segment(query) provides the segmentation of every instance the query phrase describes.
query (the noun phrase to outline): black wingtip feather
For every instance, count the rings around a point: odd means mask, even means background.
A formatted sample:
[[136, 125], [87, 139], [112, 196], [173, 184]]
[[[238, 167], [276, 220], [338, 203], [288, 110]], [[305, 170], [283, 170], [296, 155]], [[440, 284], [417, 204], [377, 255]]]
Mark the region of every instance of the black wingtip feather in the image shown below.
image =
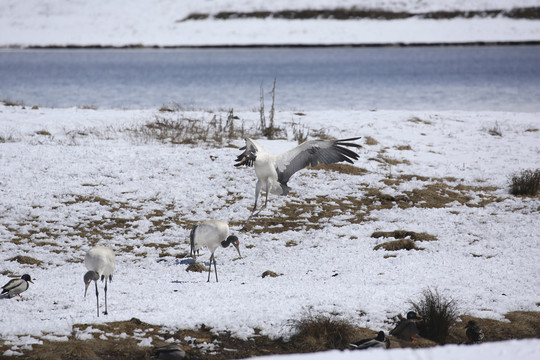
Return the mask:
[[359, 139], [361, 139], [361, 137], [355, 137], [353, 138], [340, 139], [336, 141], [341, 144], [341, 143], [351, 141], [355, 141]]

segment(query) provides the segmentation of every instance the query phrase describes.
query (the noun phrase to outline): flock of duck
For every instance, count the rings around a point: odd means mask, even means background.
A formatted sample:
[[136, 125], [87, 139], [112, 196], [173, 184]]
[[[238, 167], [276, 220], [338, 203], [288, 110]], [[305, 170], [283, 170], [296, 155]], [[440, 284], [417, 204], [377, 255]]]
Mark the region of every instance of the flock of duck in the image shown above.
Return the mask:
[[[244, 165], [254, 168], [257, 178], [255, 190], [255, 199], [252, 211], [240, 231], [246, 231], [248, 222], [267, 206], [269, 193], [281, 195], [287, 195], [290, 190], [287, 184], [292, 175], [298, 171], [309, 166], [313, 167], [322, 164], [327, 165], [340, 162], [352, 163], [359, 158], [358, 154], [350, 149], [362, 147], [355, 142], [359, 137], [339, 140], [315, 140], [307, 141], [285, 152], [275, 155], [267, 151], [255, 141], [248, 138], [244, 147], [240, 148], [241, 154], [237, 157], [235, 167]], [[195, 256], [199, 249], [206, 247], [211, 252], [208, 278], [210, 282], [211, 267], [213, 262], [216, 281], [218, 281], [216, 262], [214, 256], [215, 250], [220, 246], [225, 248], [232, 244], [241, 256], [238, 237], [234, 235], [229, 235], [229, 224], [220, 220], [206, 220], [192, 227], [190, 234], [191, 255]], [[105, 307], [103, 314], [107, 315], [107, 285], [112, 279], [115, 267], [115, 256], [112, 249], [102, 246], [94, 246], [86, 254], [84, 263], [88, 271], [84, 274], [85, 296], [92, 280], [95, 284], [97, 313], [99, 317], [99, 293], [97, 284], [98, 280], [104, 281]], [[418, 333], [417, 322], [420, 318], [415, 312], [409, 312], [406, 318], [389, 333], [400, 338], [414, 341], [414, 336]], [[9, 297], [20, 294], [28, 289], [29, 283], [33, 283], [30, 275], [25, 274], [19, 279], [13, 279], [2, 287], [2, 295]], [[375, 338], [362, 340], [351, 345], [352, 348], [361, 349], [372, 347], [388, 347], [389, 342], [382, 330]], [[466, 334], [471, 342], [480, 342], [483, 338], [482, 330], [473, 322], [469, 322]], [[257, 211], [258, 196], [263, 189], [266, 194], [264, 205]], [[164, 354], [174, 350], [169, 346], [162, 349]]]
[[[389, 334], [400, 339], [413, 342], [416, 342], [419, 331], [419, 324], [423, 321], [422, 316], [411, 310], [407, 315], [406, 319], [401, 320], [394, 329], [389, 332]], [[352, 349], [383, 348], [387, 349], [390, 345], [390, 342], [383, 331], [379, 331], [376, 337], [361, 340], [350, 345]], [[484, 335], [483, 331], [473, 319], [466, 324], [466, 335], [469, 343], [480, 343], [484, 340]]]

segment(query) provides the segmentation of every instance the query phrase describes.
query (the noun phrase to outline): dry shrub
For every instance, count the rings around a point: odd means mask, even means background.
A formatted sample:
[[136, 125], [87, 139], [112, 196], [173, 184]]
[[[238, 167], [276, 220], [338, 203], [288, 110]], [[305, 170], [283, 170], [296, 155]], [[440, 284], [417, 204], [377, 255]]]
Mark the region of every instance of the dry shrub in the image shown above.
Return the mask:
[[160, 109], [161, 114], [156, 115], [154, 119], [138, 127], [123, 130], [128, 133], [134, 141], [145, 143], [156, 141], [161, 143], [170, 144], [186, 144], [211, 143], [221, 145], [225, 142], [233, 139], [242, 138], [246, 135], [243, 121], [241, 127], [235, 127], [234, 121], [240, 119], [234, 115], [232, 108], [227, 114], [227, 118], [225, 120], [220, 116], [214, 115], [211, 120], [197, 119], [186, 117], [181, 114], [177, 114], [174, 119], [164, 113], [176, 112], [167, 108]]
[[357, 328], [345, 320], [333, 318], [323, 315], [318, 315], [314, 316], [309, 314], [298, 320], [291, 320], [291, 324], [294, 329], [294, 334], [291, 338], [291, 340], [299, 350], [310, 352], [315, 351], [320, 351], [332, 349], [345, 349], [352, 342], [356, 339]]
[[385, 232], [381, 231], [373, 232], [371, 237], [376, 238], [384, 237], [385, 238], [392, 237], [396, 239], [404, 239], [409, 238], [414, 241], [434, 241], [438, 239], [435, 236], [424, 232], [418, 233], [412, 231], [402, 230], [397, 230], [393, 231]]
[[532, 170], [523, 170], [520, 174], [514, 174], [511, 178], [511, 186], [510, 193], [513, 195], [520, 195], [537, 196], [540, 185], [540, 169]]
[[42, 263], [43, 262], [39, 260], [28, 256], [20, 255], [18, 255], [14, 257], [7, 260], [10, 261], [15, 261], [21, 264], [34, 265], [40, 266]]
[[418, 301], [410, 301], [413, 311], [422, 316], [423, 320], [419, 325], [420, 335], [425, 338], [432, 340], [440, 344], [445, 344], [448, 336], [450, 328], [455, 322], [458, 316], [457, 302], [453, 299], [449, 299], [441, 295], [436, 289], [432, 290], [429, 288], [423, 291], [423, 297]]
[[488, 133], [492, 136], [497, 136], [502, 137], [502, 132], [500, 127], [497, 121], [496, 123], [492, 128], [488, 129]]
[[186, 271], [197, 272], [206, 272], [209, 270], [204, 264], [196, 262], [192, 262], [187, 266]]
[[388, 251], [405, 250], [420, 250], [416, 246], [414, 241], [410, 239], [401, 239], [399, 240], [391, 241], [383, 243], [380, 244], [374, 247], [374, 250], [378, 250], [382, 248], [383, 249]]

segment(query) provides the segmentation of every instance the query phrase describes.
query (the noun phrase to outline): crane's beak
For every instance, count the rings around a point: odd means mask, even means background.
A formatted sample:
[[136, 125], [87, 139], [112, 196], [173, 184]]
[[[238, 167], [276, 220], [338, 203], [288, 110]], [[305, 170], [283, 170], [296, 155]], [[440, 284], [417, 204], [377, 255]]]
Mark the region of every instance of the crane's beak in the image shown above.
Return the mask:
[[240, 252], [239, 245], [239, 241], [237, 241], [233, 243], [233, 245], [236, 249], [238, 253], [240, 258], [242, 257]]
[[85, 291], [84, 296], [85, 298], [87, 294], [87, 290], [89, 286], [90, 282], [85, 282]]

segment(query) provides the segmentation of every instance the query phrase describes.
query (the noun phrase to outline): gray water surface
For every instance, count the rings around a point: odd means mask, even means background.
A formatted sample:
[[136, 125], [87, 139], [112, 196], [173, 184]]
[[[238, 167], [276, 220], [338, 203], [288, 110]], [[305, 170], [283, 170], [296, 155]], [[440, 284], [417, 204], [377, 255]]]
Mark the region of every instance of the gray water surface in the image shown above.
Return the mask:
[[113, 49], [0, 50], [0, 100], [15, 101], [30, 106], [35, 105], [53, 107], [93, 106], [99, 108], [152, 108], [173, 102], [187, 108], [214, 109], [255, 109], [259, 107], [261, 83], [265, 91], [266, 106], [270, 107], [272, 82], [277, 79], [276, 108], [284, 110], [381, 109], [412, 110], [461, 110], [540, 111], [540, 46], [450, 46], [444, 47], [331, 48], [182, 49]]

